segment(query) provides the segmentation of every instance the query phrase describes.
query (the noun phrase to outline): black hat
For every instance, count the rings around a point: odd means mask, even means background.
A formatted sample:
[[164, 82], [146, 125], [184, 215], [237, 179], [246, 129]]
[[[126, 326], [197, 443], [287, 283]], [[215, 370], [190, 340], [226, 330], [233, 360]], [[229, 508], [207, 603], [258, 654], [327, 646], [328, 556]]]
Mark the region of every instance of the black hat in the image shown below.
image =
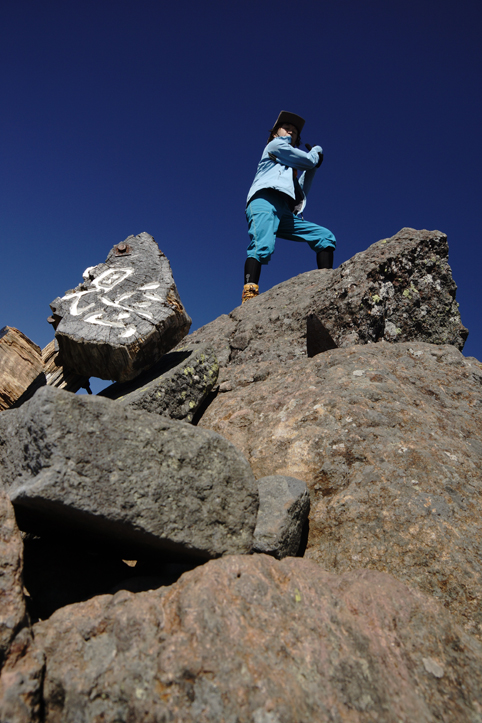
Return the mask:
[[296, 114], [284, 110], [280, 112], [277, 120], [272, 128], [274, 129], [286, 123], [294, 125], [298, 131], [298, 135], [301, 135], [301, 132], [306, 121], [303, 118]]

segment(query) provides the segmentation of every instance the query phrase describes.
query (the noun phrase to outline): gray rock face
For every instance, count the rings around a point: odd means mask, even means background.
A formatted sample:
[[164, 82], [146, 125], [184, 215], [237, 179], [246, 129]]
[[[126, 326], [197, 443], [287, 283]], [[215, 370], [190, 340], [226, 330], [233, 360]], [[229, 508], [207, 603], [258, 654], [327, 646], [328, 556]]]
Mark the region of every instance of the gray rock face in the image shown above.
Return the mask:
[[45, 723], [65, 721], [141, 722], [180, 721], [184, 723], [297, 723], [301, 722], [405, 723], [476, 723], [480, 720], [482, 645], [457, 626], [443, 607], [390, 577], [367, 569], [335, 576], [308, 560], [288, 558], [279, 562], [263, 554], [251, 557], [233, 556], [210, 562], [182, 576], [175, 585], [156, 591], [135, 594], [124, 591], [58, 610], [50, 619], [34, 626], [34, 643], [24, 665], [36, 655], [46, 655], [45, 676], [39, 683]]
[[194, 415], [213, 388], [217, 380], [219, 368], [217, 360], [212, 348], [205, 346], [191, 348], [186, 346], [184, 352], [180, 349], [164, 356], [157, 365], [131, 382], [117, 383], [102, 391], [99, 395], [118, 400], [122, 405], [167, 416], [171, 418], [191, 422]]
[[23, 548], [21, 536], [16, 523], [13, 507], [4, 492], [0, 490], [0, 627], [0, 669], [3, 663], [12, 641], [21, 627], [26, 624], [26, 610], [23, 592], [22, 575], [22, 564]]
[[83, 273], [85, 281], [71, 291], [53, 301], [51, 307], [56, 325], [56, 338], [59, 345], [62, 365], [83, 376], [124, 381], [130, 380], [153, 365], [188, 333], [191, 322], [181, 303], [168, 260], [148, 233], [142, 233], [136, 236], [129, 236], [125, 241], [112, 249], [104, 263], [88, 269]]
[[[455, 296], [456, 288], [448, 261], [447, 236], [437, 231], [422, 231], [406, 228], [391, 238], [377, 242], [334, 270], [313, 270], [281, 283], [195, 332], [190, 338], [191, 343], [212, 344], [222, 368], [228, 365], [272, 361], [278, 363], [305, 356], [313, 356], [327, 349], [371, 343], [383, 340], [388, 342], [421, 341], [439, 344], [451, 344], [462, 350], [469, 331], [462, 324]], [[226, 378], [221, 374], [221, 383]]]
[[306, 554], [325, 568], [338, 572], [365, 567], [384, 571], [436, 597], [461, 618], [470, 631], [482, 635], [482, 545], [482, 365], [474, 359], [467, 359], [454, 347], [417, 342], [398, 344], [381, 343], [327, 351], [310, 359], [303, 358], [278, 366], [270, 362], [251, 364], [229, 366], [230, 390], [216, 396], [199, 423], [223, 435], [245, 454], [257, 478], [284, 473], [305, 481], [311, 493], [310, 529]]
[[232, 445], [217, 435], [181, 422], [126, 408], [110, 400], [94, 397], [78, 396], [50, 387], [45, 387], [18, 410], [8, 410], [0, 416], [0, 474], [15, 507], [19, 525], [25, 530], [38, 533], [53, 527], [67, 535], [83, 534], [119, 546], [127, 559], [135, 559], [137, 549], [151, 549], [207, 558], [229, 553], [247, 553], [251, 550], [258, 505], [257, 485], [247, 461]]
[[310, 499], [308, 488], [305, 483], [297, 479], [281, 475], [274, 475], [258, 479], [259, 499], [258, 519], [254, 535], [254, 552], [270, 554], [279, 559], [289, 556], [294, 556], [298, 553], [303, 527], [309, 513]]

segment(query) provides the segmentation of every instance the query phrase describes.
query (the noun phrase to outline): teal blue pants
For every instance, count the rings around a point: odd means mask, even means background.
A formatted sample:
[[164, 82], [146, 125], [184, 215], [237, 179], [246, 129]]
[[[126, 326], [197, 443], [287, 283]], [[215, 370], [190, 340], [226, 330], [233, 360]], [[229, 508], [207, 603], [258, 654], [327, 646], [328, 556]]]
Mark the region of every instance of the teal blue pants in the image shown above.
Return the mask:
[[336, 248], [336, 240], [332, 232], [325, 228], [307, 221], [293, 214], [287, 202], [280, 193], [270, 189], [266, 189], [260, 193], [247, 205], [246, 212], [250, 242], [247, 251], [248, 258], [255, 258], [262, 264], [268, 264], [275, 248], [275, 240], [277, 236], [289, 240], [306, 242], [315, 253], [323, 249]]

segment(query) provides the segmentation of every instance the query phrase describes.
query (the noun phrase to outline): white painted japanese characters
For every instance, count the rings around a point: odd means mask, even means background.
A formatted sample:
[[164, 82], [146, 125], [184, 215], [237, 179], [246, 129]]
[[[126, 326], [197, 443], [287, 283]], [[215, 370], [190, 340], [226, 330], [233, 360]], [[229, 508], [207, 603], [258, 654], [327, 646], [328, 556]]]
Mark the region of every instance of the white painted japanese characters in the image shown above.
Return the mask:
[[[69, 308], [70, 316], [79, 317], [86, 323], [106, 326], [119, 330], [119, 338], [123, 339], [132, 337], [136, 333], [135, 320], [137, 315], [149, 320], [153, 320], [155, 315], [153, 307], [157, 304], [162, 304], [166, 301], [157, 291], [162, 284], [155, 282], [150, 282], [127, 292], [120, 291], [117, 287], [134, 273], [134, 269], [127, 267], [108, 269], [92, 280], [92, 289], [65, 294], [61, 300], [71, 302]], [[84, 278], [88, 278], [93, 272], [96, 267], [89, 267], [84, 273]], [[112, 309], [118, 310], [117, 314], [107, 312]]]

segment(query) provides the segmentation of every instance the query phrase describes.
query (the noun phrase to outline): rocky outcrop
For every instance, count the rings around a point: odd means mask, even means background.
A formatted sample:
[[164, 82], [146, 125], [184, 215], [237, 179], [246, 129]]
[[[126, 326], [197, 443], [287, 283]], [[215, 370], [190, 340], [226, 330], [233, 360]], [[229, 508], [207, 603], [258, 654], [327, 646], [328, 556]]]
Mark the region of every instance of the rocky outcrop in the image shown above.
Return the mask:
[[153, 237], [145, 232], [135, 236], [130, 236], [112, 249], [104, 263], [87, 269], [84, 273], [84, 282], [51, 303], [52, 321], [56, 329], [56, 338], [59, 345], [62, 365], [84, 376], [92, 376], [124, 382], [131, 379], [152, 366], [188, 333], [191, 321], [180, 300], [168, 260], [158, 247]]
[[[201, 329], [156, 364], [157, 341], [143, 360], [151, 369], [104, 392], [112, 399], [79, 397], [47, 386], [17, 409], [0, 413], [0, 480], [14, 502], [19, 525], [24, 532], [24, 577], [20, 577], [19, 537], [6, 507], [2, 577], [8, 603], [0, 629], [4, 654], [0, 685], [0, 723], [56, 723], [60, 721], [179, 721], [248, 723], [466, 721], [481, 723], [481, 564], [482, 364], [460, 354], [467, 332], [460, 321], [443, 233], [405, 229], [394, 237], [382, 240], [335, 270], [312, 271], [283, 283]], [[100, 268], [86, 273], [107, 311], [129, 300], [99, 285], [125, 282]], [[79, 286], [76, 310], [90, 299]], [[113, 254], [131, 253], [130, 240]], [[151, 237], [142, 233], [137, 239], [153, 248]], [[128, 319], [117, 309], [116, 323]]]
[[14, 505], [20, 528], [33, 533], [49, 533], [53, 524], [58, 534], [69, 537], [81, 534], [119, 548], [128, 559], [135, 559], [139, 550], [149, 549], [205, 558], [231, 553], [246, 553], [251, 551], [258, 506], [257, 486], [247, 461], [232, 445], [214, 433], [163, 417], [126, 408], [112, 401], [98, 397], [77, 396], [51, 387], [44, 387], [18, 410], [9, 410], [0, 415], [0, 475]]
[[482, 466], [482, 365], [473, 359], [467, 359], [454, 347], [419, 343], [390, 344], [382, 343], [328, 351], [311, 359], [301, 358], [278, 368], [268, 361], [258, 365], [254, 381], [250, 364], [229, 367], [230, 391], [219, 394], [204, 414], [200, 424], [223, 435], [246, 455], [257, 478], [282, 473], [305, 481], [312, 495], [307, 555], [327, 569], [342, 571], [366, 567], [388, 572], [434, 596], [463, 617], [465, 624], [479, 634], [482, 629], [482, 524], [480, 516], [482, 493], [480, 470]]
[[21, 332], [13, 327], [5, 326], [0, 331], [0, 411], [7, 409], [15, 405], [19, 405], [32, 396], [38, 388], [46, 383], [40, 348]]
[[205, 346], [196, 346], [191, 349], [187, 344], [183, 349], [165, 355], [157, 365], [131, 382], [117, 383], [102, 391], [99, 395], [118, 400], [124, 406], [168, 416], [169, 418], [192, 422], [194, 416], [212, 390], [218, 378], [219, 365], [212, 348]]
[[[288, 558], [280, 562], [260, 554], [252, 558], [233, 556], [214, 561], [185, 575], [171, 587], [137, 595], [124, 591], [58, 610], [49, 620], [34, 625], [34, 642], [23, 664], [35, 669], [35, 662], [45, 655], [45, 671], [42, 685], [43, 721], [158, 721], [266, 723], [305, 721], [399, 722], [476, 721], [480, 718], [482, 646], [456, 626], [442, 606], [384, 574], [366, 570], [336, 575], [324, 571], [312, 561]], [[9, 700], [13, 699], [15, 680], [11, 681]]]
[[451, 344], [462, 350], [469, 331], [462, 325], [455, 296], [456, 288], [448, 262], [447, 236], [437, 231], [418, 231], [406, 228], [391, 238], [377, 242], [334, 270], [315, 270], [300, 275], [274, 287], [195, 332], [190, 338], [191, 343], [212, 344], [222, 368], [229, 365], [270, 361], [279, 364], [295, 358], [314, 355], [327, 349], [371, 343], [383, 340], [390, 342], [423, 341], [438, 344]]
[[259, 501], [258, 517], [254, 537], [254, 551], [272, 555], [279, 559], [289, 556], [294, 556], [298, 554], [304, 525], [308, 516], [310, 504], [310, 496], [306, 484], [299, 480], [291, 477], [280, 475], [273, 475], [258, 479]]

